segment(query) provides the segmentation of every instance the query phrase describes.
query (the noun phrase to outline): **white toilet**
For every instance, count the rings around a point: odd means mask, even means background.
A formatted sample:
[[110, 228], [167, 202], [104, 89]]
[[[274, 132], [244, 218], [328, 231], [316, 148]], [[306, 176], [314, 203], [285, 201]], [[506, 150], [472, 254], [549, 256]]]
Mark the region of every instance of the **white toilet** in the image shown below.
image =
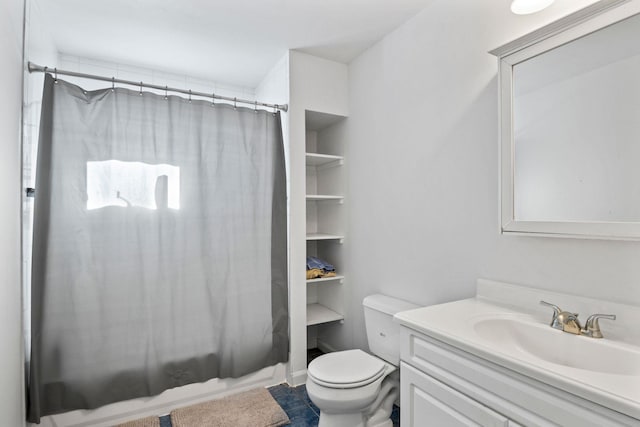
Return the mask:
[[358, 349], [325, 354], [313, 360], [308, 366], [306, 387], [309, 397], [321, 411], [318, 427], [393, 427], [390, 417], [393, 406], [399, 394], [399, 325], [393, 322], [393, 315], [398, 312], [418, 308], [417, 305], [383, 295], [379, 294], [366, 297], [363, 301], [367, 338], [370, 349], [378, 358]]

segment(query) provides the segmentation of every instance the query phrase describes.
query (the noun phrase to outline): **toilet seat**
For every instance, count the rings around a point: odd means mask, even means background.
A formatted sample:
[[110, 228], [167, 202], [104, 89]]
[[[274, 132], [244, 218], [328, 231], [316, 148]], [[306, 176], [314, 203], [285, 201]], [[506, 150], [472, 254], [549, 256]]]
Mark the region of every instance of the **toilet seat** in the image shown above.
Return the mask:
[[308, 375], [316, 384], [330, 388], [344, 389], [361, 387], [369, 384], [375, 381], [385, 374], [386, 370], [386, 363], [376, 357], [370, 355], [361, 350], [356, 349], [331, 353], [319, 357], [311, 362], [308, 367]]

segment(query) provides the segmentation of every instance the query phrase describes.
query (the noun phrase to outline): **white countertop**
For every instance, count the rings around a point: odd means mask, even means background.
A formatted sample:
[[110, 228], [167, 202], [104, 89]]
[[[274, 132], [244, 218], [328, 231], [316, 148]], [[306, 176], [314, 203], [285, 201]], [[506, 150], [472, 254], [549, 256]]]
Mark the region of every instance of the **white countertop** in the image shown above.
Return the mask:
[[[632, 417], [640, 419], [640, 367], [632, 365], [636, 355], [640, 356], [640, 347], [633, 339], [619, 340], [621, 326], [632, 326], [625, 323], [640, 316], [640, 308], [613, 304], [604, 307], [620, 317], [621, 312], [623, 320], [607, 338], [608, 322], [602, 321], [601, 326], [606, 338], [597, 339], [566, 333], [549, 327], [552, 311], [538, 308], [538, 300], [543, 299], [560, 305], [557, 300], [562, 300], [563, 295], [528, 288], [523, 290], [527, 297], [518, 296], [518, 287], [487, 281], [479, 281], [478, 297], [397, 313], [395, 318], [400, 324], [489, 361]], [[543, 353], [553, 355], [553, 351], [572, 350], [586, 348], [588, 353], [613, 354], [612, 349], [620, 351], [625, 355], [630, 355], [625, 364], [612, 359], [604, 371], [596, 369], [579, 369], [565, 364], [552, 362], [533, 354], [514, 340], [491, 327], [491, 323], [485, 322], [482, 329], [476, 326], [489, 319], [505, 319], [515, 325], [524, 325], [523, 333], [551, 338], [549, 343], [553, 348], [539, 348]], [[589, 306], [590, 302], [587, 298], [571, 297], [575, 305], [580, 305], [581, 309]], [[578, 364], [588, 364], [590, 354], [571, 354], [570, 357], [581, 357]], [[505, 295], [515, 296], [509, 301], [505, 301]], [[500, 295], [501, 302], [494, 299], [492, 295]], [[602, 301], [592, 302], [602, 308]], [[566, 310], [575, 310], [572, 306]]]

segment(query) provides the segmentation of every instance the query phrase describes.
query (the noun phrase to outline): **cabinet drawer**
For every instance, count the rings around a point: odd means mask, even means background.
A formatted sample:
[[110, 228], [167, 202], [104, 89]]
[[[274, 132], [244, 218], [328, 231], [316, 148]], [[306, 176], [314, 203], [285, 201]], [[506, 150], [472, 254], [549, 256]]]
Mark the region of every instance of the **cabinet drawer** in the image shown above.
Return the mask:
[[481, 427], [514, 427], [506, 417], [475, 401], [431, 377], [402, 362], [401, 367], [401, 418], [403, 427], [425, 427], [429, 426], [466, 427], [476, 426]]

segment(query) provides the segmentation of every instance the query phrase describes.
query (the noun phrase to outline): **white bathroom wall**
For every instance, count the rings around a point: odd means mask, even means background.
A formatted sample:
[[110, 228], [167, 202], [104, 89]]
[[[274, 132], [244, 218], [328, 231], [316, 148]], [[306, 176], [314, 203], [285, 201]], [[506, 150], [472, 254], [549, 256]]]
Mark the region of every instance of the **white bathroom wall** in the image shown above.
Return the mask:
[[[275, 104], [289, 104], [289, 53], [287, 52], [276, 64], [264, 78], [255, 90], [255, 98], [263, 102]], [[288, 112], [281, 111], [281, 120], [283, 137], [283, 141], [285, 149], [285, 162], [287, 169], [286, 183], [287, 187], [287, 196], [290, 192], [291, 180], [291, 175], [289, 172], [290, 165], [289, 154], [290, 150], [289, 127], [289, 117]], [[287, 213], [288, 225], [290, 222], [290, 212]]]
[[520, 17], [509, 12], [509, 1], [434, 0], [426, 9], [352, 62], [349, 68], [350, 112], [344, 132], [348, 141], [349, 177], [349, 285], [353, 291], [349, 303], [352, 316], [353, 340], [343, 342], [344, 346], [366, 347], [361, 301], [366, 294], [380, 292], [425, 305], [473, 296], [477, 276], [620, 302], [640, 304], [640, 242], [631, 242], [504, 236], [499, 233], [497, 61], [488, 51], [584, 6], [593, 1], [564, 0], [537, 14]]
[[256, 98], [262, 102], [284, 104], [289, 103], [289, 55], [288, 51], [273, 67], [256, 88], [255, 93]]
[[2, 70], [2, 77], [0, 81], [0, 92], [3, 98], [0, 107], [0, 199], [2, 203], [0, 214], [0, 256], [2, 263], [0, 278], [0, 410], [3, 425], [18, 427], [24, 425], [23, 354], [22, 343], [21, 298], [20, 230], [21, 194], [21, 151], [20, 147], [23, 63], [23, 31], [24, 3], [20, 0], [7, 0], [0, 2], [0, 54]]
[[[56, 67], [65, 70], [135, 81], [141, 81], [152, 84], [196, 91], [251, 100], [255, 99], [255, 92], [253, 88], [229, 84], [201, 78], [195, 78], [187, 73], [180, 74], [163, 71], [163, 60], [159, 58], [158, 67], [153, 69], [130, 65], [124, 62], [103, 61], [70, 54], [62, 50], [58, 57]], [[88, 90], [92, 90], [110, 87], [109, 83], [101, 81], [63, 76], [59, 77], [79, 85]], [[164, 94], [162, 90], [142, 88], [146, 91]], [[125, 86], [124, 87], [135, 90], [135, 86]], [[184, 94], [177, 94], [181, 96], [189, 96]], [[177, 93], [168, 93], [173, 96]]]
[[302, 178], [305, 174], [305, 140], [306, 134], [305, 111], [309, 110], [343, 116], [348, 116], [348, 67], [343, 64], [295, 51], [289, 51], [289, 78], [290, 108], [288, 113], [290, 146], [289, 155], [289, 170], [291, 178], [289, 191], [290, 201], [290, 249], [289, 288], [290, 296], [290, 345], [291, 349], [289, 383], [295, 385], [303, 383], [306, 379], [307, 346], [305, 265], [306, 265], [306, 196], [305, 182]]
[[[37, 152], [37, 142], [39, 130], [44, 80], [44, 73], [29, 73], [26, 69], [24, 73], [23, 124], [22, 169], [22, 188], [35, 188], [35, 175]], [[38, 64], [56, 64], [58, 54], [47, 27], [47, 20], [38, 3], [33, 1], [27, 1], [25, 9], [25, 20], [26, 24], [25, 41], [25, 60]], [[34, 198], [28, 197], [22, 197], [22, 284], [31, 282], [31, 244], [33, 237], [33, 222]], [[23, 311], [25, 354], [29, 355], [30, 349], [31, 307], [30, 303], [31, 297], [30, 286], [23, 286]]]

